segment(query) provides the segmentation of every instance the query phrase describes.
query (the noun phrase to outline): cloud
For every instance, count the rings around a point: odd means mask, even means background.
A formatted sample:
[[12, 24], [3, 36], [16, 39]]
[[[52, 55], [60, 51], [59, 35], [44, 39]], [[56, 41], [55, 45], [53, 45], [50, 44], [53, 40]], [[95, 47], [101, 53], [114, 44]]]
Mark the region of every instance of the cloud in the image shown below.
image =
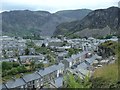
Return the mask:
[[117, 4], [119, 0], [2, 0], [2, 8], [3, 12], [5, 10], [20, 10], [18, 9], [22, 10], [20, 9], [24, 10], [22, 9], [37, 10], [44, 10], [54, 12], [60, 10], [73, 9], [77, 9], [86, 8], [91, 9], [106, 8], [112, 6], [117, 6]]

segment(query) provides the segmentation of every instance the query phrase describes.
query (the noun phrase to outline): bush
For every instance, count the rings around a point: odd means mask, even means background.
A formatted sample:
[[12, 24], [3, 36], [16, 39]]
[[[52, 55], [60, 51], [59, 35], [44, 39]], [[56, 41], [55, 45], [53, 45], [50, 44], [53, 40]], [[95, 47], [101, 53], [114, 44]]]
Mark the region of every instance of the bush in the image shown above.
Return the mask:
[[72, 48], [68, 49], [69, 53], [68, 51], [68, 56], [70, 56], [74, 54], [76, 54], [82, 50], [78, 49], [75, 49]]
[[14, 68], [10, 71], [12, 76], [13, 75], [14, 75], [18, 73], [17, 69], [15, 68]]
[[18, 74], [19, 73], [23, 73], [27, 71], [25, 67], [24, 66], [21, 66], [17, 67]]
[[31, 66], [28, 64], [23, 64], [26, 66]]
[[41, 63], [37, 64], [36, 68], [40, 68], [40, 69], [44, 67], [44, 65], [41, 61]]
[[5, 71], [3, 70], [8, 70], [12, 69], [13, 65], [13, 63], [9, 62], [2, 62], [2, 70]]
[[2, 73], [2, 77], [6, 76], [8, 74], [7, 70], [4, 70]]
[[13, 62], [13, 67], [18, 67], [19, 65], [19, 63], [15, 62]]
[[82, 80], [79, 76], [73, 75], [73, 74], [68, 72], [67, 75], [64, 76], [64, 88], [91, 88], [91, 84], [92, 85], [90, 81], [89, 75], [87, 76], [83, 79]]

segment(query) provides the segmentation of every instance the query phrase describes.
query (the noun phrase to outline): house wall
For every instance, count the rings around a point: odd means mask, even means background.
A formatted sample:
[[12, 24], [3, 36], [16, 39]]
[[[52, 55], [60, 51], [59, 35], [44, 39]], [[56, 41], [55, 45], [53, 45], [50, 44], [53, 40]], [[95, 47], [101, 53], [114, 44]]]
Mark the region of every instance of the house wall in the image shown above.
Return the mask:
[[71, 62], [67, 62], [69, 63], [69, 67], [70, 67], [74, 64]]
[[65, 66], [65, 68], [68, 68], [70, 66], [68, 61], [66, 60], [63, 61], [63, 62]]

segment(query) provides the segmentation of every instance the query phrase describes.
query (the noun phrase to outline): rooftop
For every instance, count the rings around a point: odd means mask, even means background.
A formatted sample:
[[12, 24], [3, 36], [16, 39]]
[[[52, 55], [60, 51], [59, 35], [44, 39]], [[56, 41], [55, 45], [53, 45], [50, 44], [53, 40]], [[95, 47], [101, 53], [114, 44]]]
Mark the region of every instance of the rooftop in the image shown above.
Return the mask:
[[36, 80], [40, 78], [40, 75], [38, 73], [34, 72], [34, 73], [23, 76], [22, 78], [27, 82], [34, 80]]
[[81, 52], [77, 54], [73, 55], [69, 58], [65, 59], [69, 62], [71, 62], [75, 60], [83, 55], [84, 55], [89, 52], [85, 51], [83, 52]]
[[87, 58], [86, 60], [90, 65], [93, 64], [93, 63], [96, 59], [96, 55], [92, 56], [91, 58]]
[[7, 88], [13, 88], [25, 85], [26, 84], [22, 78], [18, 78], [18, 79], [8, 81], [6, 84]]
[[55, 84], [58, 88], [63, 86], [63, 77], [60, 77], [55, 80]]
[[46, 75], [60, 69], [61, 68], [65, 67], [64, 66], [64, 64], [60, 63], [57, 65], [53, 65], [44, 69], [45, 70], [39, 70], [39, 72], [38, 73], [42, 76]]

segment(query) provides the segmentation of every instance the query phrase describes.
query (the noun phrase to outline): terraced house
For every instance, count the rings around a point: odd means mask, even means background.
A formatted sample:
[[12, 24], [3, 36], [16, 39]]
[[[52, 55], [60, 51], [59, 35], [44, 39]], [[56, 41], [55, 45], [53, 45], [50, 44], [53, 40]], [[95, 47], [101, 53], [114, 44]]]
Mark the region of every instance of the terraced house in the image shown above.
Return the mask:
[[65, 64], [65, 68], [71, 67], [77, 63], [84, 61], [87, 53], [89, 52], [85, 51], [83, 52], [81, 52], [77, 54], [73, 55], [69, 58], [66, 58], [64, 62]]
[[11, 78], [13, 79], [9, 81], [5, 83], [4, 83], [1, 85], [0, 85], [4, 90], [4, 88], [6, 89], [17, 88], [21, 88], [25, 89], [30, 88], [39, 88], [43, 87], [47, 84], [50, 84], [54, 86], [54, 87], [58, 87], [62, 86], [63, 81], [64, 65], [65, 64], [60, 63], [59, 64], [53, 65], [49, 67], [45, 68], [41, 70], [35, 71], [34, 73], [25, 75], [22, 74], [21, 77], [16, 79], [17, 78]]

